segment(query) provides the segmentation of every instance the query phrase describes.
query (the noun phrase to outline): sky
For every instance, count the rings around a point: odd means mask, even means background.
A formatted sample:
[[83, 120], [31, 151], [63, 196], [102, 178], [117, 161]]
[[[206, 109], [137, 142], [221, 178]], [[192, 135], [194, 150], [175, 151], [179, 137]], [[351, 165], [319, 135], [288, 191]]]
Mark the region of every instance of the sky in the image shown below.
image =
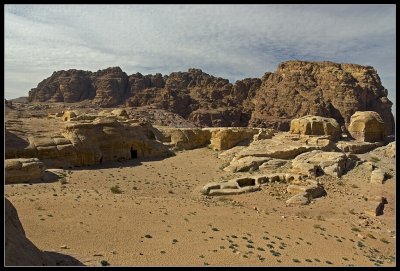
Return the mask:
[[389, 91], [389, 98], [394, 104], [391, 111], [395, 114], [396, 81], [396, 49], [395, 32], [396, 16], [395, 5], [310, 5], [279, 4], [271, 5], [140, 5], [8, 5], [4, 6], [5, 33], [4, 84], [5, 99], [27, 96], [29, 90], [58, 70], [77, 69], [95, 71], [109, 67], [118, 66], [129, 75], [138, 72], [145, 74], [161, 73], [166, 74], [176, 71], [186, 71], [190, 68], [198, 68], [209, 74], [229, 79], [233, 83], [238, 80], [250, 77], [261, 77], [266, 71], [273, 72], [279, 63], [287, 60], [330, 61], [341, 63], [353, 63], [373, 66], [377, 71], [385, 88]]

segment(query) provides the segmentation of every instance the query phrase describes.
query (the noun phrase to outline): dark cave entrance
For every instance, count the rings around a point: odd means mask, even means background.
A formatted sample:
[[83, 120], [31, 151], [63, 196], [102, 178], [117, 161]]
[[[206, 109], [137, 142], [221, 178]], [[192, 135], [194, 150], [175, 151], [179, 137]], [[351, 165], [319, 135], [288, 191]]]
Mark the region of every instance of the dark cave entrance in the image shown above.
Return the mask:
[[131, 155], [131, 159], [137, 159], [137, 150], [134, 150], [132, 146], [130, 150]]
[[99, 161], [99, 162], [101, 165], [103, 161], [103, 157], [101, 157]]

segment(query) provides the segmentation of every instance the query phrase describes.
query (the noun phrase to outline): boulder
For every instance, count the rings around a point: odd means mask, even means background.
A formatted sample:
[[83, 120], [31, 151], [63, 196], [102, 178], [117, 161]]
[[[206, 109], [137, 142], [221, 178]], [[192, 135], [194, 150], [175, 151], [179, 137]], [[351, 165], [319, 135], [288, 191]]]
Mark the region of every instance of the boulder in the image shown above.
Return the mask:
[[378, 169], [374, 169], [371, 173], [370, 181], [371, 183], [380, 184], [384, 183], [384, 182], [386, 179], [387, 174], [381, 169], [377, 168]]
[[44, 175], [45, 171], [45, 166], [43, 162], [36, 158], [19, 158], [15, 159], [5, 159], [5, 183], [8, 184], [25, 182], [36, 181], [42, 179]]
[[329, 136], [333, 140], [338, 140], [341, 136], [341, 127], [334, 118], [328, 118], [317, 116], [308, 115], [303, 117], [292, 120], [290, 126], [290, 133], [294, 134], [311, 135], [324, 135]]
[[368, 152], [377, 148], [383, 146], [383, 142], [372, 142], [374, 143], [368, 142], [346, 141], [341, 141], [336, 144], [337, 148], [345, 152], [353, 154], [362, 154]]
[[230, 149], [235, 146], [239, 143], [245, 141], [250, 141], [253, 137], [253, 136], [259, 132], [259, 130], [254, 128], [220, 128], [216, 129], [209, 129], [211, 133], [210, 145], [212, 149], [217, 151]]
[[356, 156], [352, 155], [347, 155], [343, 153], [335, 152], [326, 152], [318, 150], [313, 151], [309, 152], [298, 155], [295, 159], [292, 160], [292, 168], [298, 172], [312, 176], [319, 176], [325, 174], [336, 177], [340, 177], [355, 166], [357, 161], [360, 160]]
[[260, 128], [258, 133], [253, 136], [253, 141], [258, 140], [267, 139], [271, 139], [274, 134], [274, 131], [271, 129]]
[[210, 143], [211, 133], [207, 130], [203, 130], [199, 128], [171, 128], [159, 127], [158, 129], [164, 137], [162, 141], [167, 143], [172, 146], [174, 150], [189, 150], [197, 148], [205, 147]]
[[111, 114], [116, 116], [125, 118], [129, 118], [129, 116], [126, 110], [124, 109], [115, 109], [111, 111]]
[[350, 123], [348, 127], [348, 130], [352, 137], [358, 141], [365, 142], [380, 142], [385, 141], [386, 137], [386, 133], [385, 124], [382, 119], [380, 115], [376, 112], [372, 111], [357, 111], [351, 116]]
[[78, 116], [78, 114], [74, 111], [65, 111], [63, 114], [62, 119], [63, 117], [63, 121], [72, 121], [70, 120]]
[[259, 166], [265, 162], [272, 159], [271, 158], [267, 157], [266, 157], [265, 157], [248, 156], [237, 159], [234, 158], [230, 163], [230, 165], [225, 168], [224, 167], [224, 171], [233, 172], [240, 172], [254, 170], [258, 170]]
[[369, 215], [374, 217], [379, 216], [384, 214], [384, 205], [388, 203], [387, 199], [384, 197], [378, 197], [380, 198], [372, 201], [368, 201], [368, 206], [364, 211], [365, 214]]
[[259, 167], [260, 170], [275, 170], [281, 167], [283, 167], [289, 162], [288, 160], [278, 159], [272, 159], [270, 160], [265, 162], [261, 165]]
[[290, 206], [299, 205], [307, 205], [311, 202], [309, 196], [310, 195], [305, 192], [304, 192], [297, 194], [286, 201], [286, 204]]

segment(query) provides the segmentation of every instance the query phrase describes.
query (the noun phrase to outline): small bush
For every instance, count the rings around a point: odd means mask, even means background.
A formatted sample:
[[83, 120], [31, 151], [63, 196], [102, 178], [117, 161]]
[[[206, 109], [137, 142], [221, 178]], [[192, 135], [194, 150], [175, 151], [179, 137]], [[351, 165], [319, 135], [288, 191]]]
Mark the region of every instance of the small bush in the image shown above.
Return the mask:
[[387, 239], [383, 238], [381, 238], [380, 241], [386, 244], [389, 244], [389, 241]]
[[109, 266], [110, 264], [108, 261], [104, 260], [103, 260], [100, 262], [102, 266]]
[[116, 186], [111, 187], [111, 189], [110, 189], [113, 194], [122, 194], [122, 189], [121, 191], [118, 185], [114, 185]]

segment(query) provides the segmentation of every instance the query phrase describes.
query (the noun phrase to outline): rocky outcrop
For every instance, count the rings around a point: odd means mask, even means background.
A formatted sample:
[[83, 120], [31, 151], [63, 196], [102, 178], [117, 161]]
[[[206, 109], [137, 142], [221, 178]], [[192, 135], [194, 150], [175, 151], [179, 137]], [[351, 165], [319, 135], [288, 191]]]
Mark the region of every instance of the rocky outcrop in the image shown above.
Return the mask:
[[295, 159], [292, 160], [292, 165], [293, 169], [302, 174], [307, 174], [307, 175], [316, 177], [325, 174], [336, 177], [340, 177], [348, 171], [354, 167], [359, 159], [354, 155], [347, 155], [343, 153], [337, 152], [325, 152], [318, 150], [313, 151], [309, 152], [298, 155]]
[[311, 180], [306, 180], [307, 184], [305, 185], [290, 185], [286, 188], [288, 193], [297, 194], [286, 201], [286, 204], [290, 206], [295, 205], [306, 205], [310, 203], [312, 199], [320, 197], [325, 195], [326, 193], [322, 185], [315, 181]]
[[253, 136], [259, 133], [259, 129], [245, 128], [214, 128], [216, 129], [210, 128], [211, 135], [210, 144], [212, 149], [217, 151], [230, 149], [235, 146], [239, 143], [247, 140], [249, 144], [252, 139], [253, 141]]
[[372, 67], [353, 64], [342, 64], [325, 61], [321, 62], [287, 61], [278, 65], [278, 69], [273, 73], [267, 73], [263, 76], [261, 85], [253, 100], [254, 107], [249, 125], [254, 126], [285, 128], [289, 131], [289, 124], [292, 119], [307, 115], [314, 115], [333, 118], [341, 125], [345, 124], [346, 128], [350, 123], [350, 117], [357, 111], [377, 111], [385, 123], [388, 134], [394, 134], [394, 120], [391, 110], [392, 103], [387, 98], [388, 91], [382, 85], [376, 70]]
[[341, 141], [336, 144], [337, 148], [343, 151], [344, 152], [352, 153], [353, 154], [360, 154], [368, 152], [377, 148], [383, 146], [383, 142], [376, 142], [372, 143], [368, 142], [346, 141]]
[[159, 127], [158, 130], [162, 133], [163, 137], [162, 141], [167, 144], [171, 146], [173, 150], [189, 150], [197, 148], [205, 147], [210, 143], [211, 133], [207, 130], [203, 130], [199, 128], [173, 128]]
[[367, 142], [381, 142], [386, 140], [386, 134], [385, 125], [379, 114], [375, 112], [371, 111], [356, 111], [351, 117], [350, 124], [348, 130], [352, 137], [358, 141]]
[[290, 126], [290, 133], [294, 134], [311, 135], [324, 135], [329, 136], [333, 140], [338, 140], [341, 136], [341, 129], [339, 125], [335, 119], [309, 115], [303, 117], [292, 120]]
[[119, 121], [115, 115], [114, 117], [103, 117], [87, 123], [73, 123], [66, 125], [65, 129], [60, 134], [50, 137], [46, 137], [38, 135], [28, 137], [29, 142], [24, 143], [21, 138], [16, 145], [16, 136], [10, 132], [6, 132], [6, 142], [10, 142], [10, 146], [6, 150], [5, 155], [7, 159], [21, 157], [37, 157], [49, 167], [66, 167], [98, 164], [103, 162], [137, 158], [142, 158], [165, 157], [171, 154], [167, 146], [156, 140], [157, 130], [149, 124], [143, 123], [138, 123], [134, 120], [129, 120]]
[[8, 184], [35, 181], [42, 179], [44, 175], [46, 167], [43, 162], [36, 158], [19, 158], [15, 159], [5, 159], [5, 183]]
[[199, 126], [237, 126], [268, 127], [288, 131], [290, 122], [294, 118], [310, 115], [333, 118], [341, 125], [349, 125], [351, 116], [357, 111], [375, 111], [380, 115], [385, 124], [387, 134], [394, 134], [394, 120], [391, 110], [392, 102], [387, 99], [387, 91], [382, 85], [376, 70], [369, 66], [328, 62], [287, 61], [280, 64], [274, 73], [268, 72], [261, 78], [250, 78], [239, 80], [232, 84], [228, 80], [210, 75], [198, 69], [190, 69], [186, 72], [174, 72], [169, 75], [143, 75], [139, 73], [128, 76], [118, 67], [95, 72], [72, 70], [55, 72], [52, 76], [44, 80], [29, 92], [29, 100], [35, 102], [51, 101], [64, 102], [77, 102], [87, 99], [99, 106], [108, 107], [120, 104], [137, 107], [150, 105], [176, 113]]
[[286, 183], [294, 181], [298, 181], [302, 180], [303, 176], [302, 175], [286, 173], [279, 173], [277, 174], [257, 175], [253, 176], [253, 175], [241, 177], [233, 179], [220, 182], [214, 182], [206, 184], [201, 190], [202, 194], [210, 196], [229, 195], [236, 195], [250, 192], [259, 191], [261, 187], [267, 185], [272, 182], [279, 182]]

